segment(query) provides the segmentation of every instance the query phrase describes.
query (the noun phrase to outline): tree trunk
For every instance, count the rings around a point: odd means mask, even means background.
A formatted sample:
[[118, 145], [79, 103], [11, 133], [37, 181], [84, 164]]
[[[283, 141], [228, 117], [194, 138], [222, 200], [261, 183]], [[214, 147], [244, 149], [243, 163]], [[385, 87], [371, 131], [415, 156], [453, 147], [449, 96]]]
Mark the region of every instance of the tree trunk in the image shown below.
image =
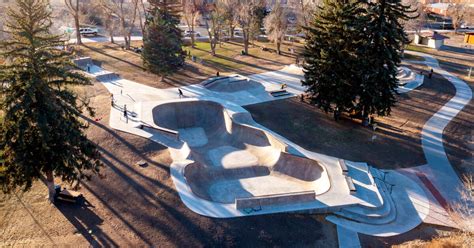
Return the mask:
[[216, 50], [215, 52], [216, 48], [216, 41], [217, 40], [213, 39], [210, 44], [211, 48], [211, 53], [214, 57], [216, 54]]
[[76, 44], [78, 45], [82, 45], [82, 39], [80, 31], [79, 15], [78, 10], [74, 16], [74, 18], [76, 33]]
[[113, 45], [115, 43], [114, 38], [114, 33], [112, 29], [109, 31], [110, 39], [110, 41]]
[[249, 39], [247, 32], [245, 32], [243, 33], [244, 37], [244, 49], [245, 55], [248, 55]]
[[54, 197], [55, 193], [54, 182], [53, 172], [52, 171], [48, 171], [47, 173], [46, 171], [46, 183], [48, 190], [48, 198], [51, 203], [54, 203]]
[[[215, 51], [216, 43], [216, 36], [214, 32], [214, 35], [212, 31], [209, 27], [209, 25], [207, 19], [205, 21], [206, 29], [208, 33], [209, 41], [210, 43], [211, 53], [214, 57], [216, 55]], [[213, 23], [213, 28], [215, 28], [214, 24]]]
[[195, 40], [194, 25], [194, 15], [192, 16], [191, 25], [191, 40], [192, 46], [194, 49], [195, 45]]
[[234, 37], [234, 33], [235, 27], [231, 24], [229, 25], [230, 33], [230, 39], [233, 39]]
[[281, 41], [278, 41], [277, 39], [276, 44], [277, 50], [277, 54], [280, 55], [281, 53]]

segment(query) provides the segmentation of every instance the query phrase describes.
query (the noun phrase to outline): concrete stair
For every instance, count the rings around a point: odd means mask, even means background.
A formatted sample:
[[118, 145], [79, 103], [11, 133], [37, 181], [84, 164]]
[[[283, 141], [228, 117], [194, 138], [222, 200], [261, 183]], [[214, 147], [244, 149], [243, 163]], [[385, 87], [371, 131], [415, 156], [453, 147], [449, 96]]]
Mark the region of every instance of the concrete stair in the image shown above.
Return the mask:
[[415, 74], [413, 71], [408, 68], [404, 67], [403, 67], [399, 69], [396, 77], [401, 81], [407, 81], [414, 80], [416, 75]]
[[370, 171], [373, 176], [373, 178], [382, 197], [383, 204], [380, 206], [371, 207], [371, 206], [356, 205], [342, 208], [341, 211], [334, 213], [342, 217], [356, 221], [362, 223], [366, 223], [370, 224], [379, 225], [386, 224], [392, 222], [396, 217], [396, 208], [392, 198], [388, 189], [384, 182], [380, 179], [382, 176], [378, 170], [374, 168], [370, 168]]
[[394, 184], [392, 193], [390, 193], [388, 184], [382, 181], [383, 175], [381, 171], [374, 168], [369, 168], [372, 174], [383, 198], [384, 202], [382, 206], [375, 207], [363, 206], [359, 205], [346, 207], [326, 218], [330, 222], [347, 229], [368, 235], [384, 237], [398, 235], [414, 228], [420, 224], [426, 216], [423, 212], [429, 210], [429, 203], [423, 190], [413, 181], [407, 177], [397, 172], [391, 172], [386, 175], [386, 181]]

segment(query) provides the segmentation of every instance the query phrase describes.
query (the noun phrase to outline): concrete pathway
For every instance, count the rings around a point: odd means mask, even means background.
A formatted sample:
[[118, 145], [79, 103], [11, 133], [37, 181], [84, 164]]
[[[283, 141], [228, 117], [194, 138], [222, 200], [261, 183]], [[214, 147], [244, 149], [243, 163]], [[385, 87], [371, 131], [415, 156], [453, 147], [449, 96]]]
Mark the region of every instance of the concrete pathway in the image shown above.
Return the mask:
[[[433, 184], [434, 189], [428, 188], [439, 201], [441, 205], [450, 204], [466, 204], [466, 199], [463, 199], [461, 192], [466, 190], [464, 186], [449, 161], [444, 148], [443, 141], [443, 131], [449, 123], [472, 99], [472, 90], [465, 82], [440, 67], [438, 61], [432, 56], [422, 53], [409, 51], [408, 53], [422, 57], [425, 59], [424, 63], [429, 67], [433, 68], [434, 72], [441, 75], [454, 85], [456, 92], [455, 96], [448, 101], [442, 108], [425, 123], [422, 132], [422, 147], [427, 161], [427, 165], [417, 168], [419, 173], [425, 176], [430, 183], [425, 182], [425, 185]], [[471, 199], [470, 203], [472, 208], [474, 204]], [[445, 204], [439, 197], [444, 198]]]
[[338, 239], [339, 247], [342, 248], [359, 248], [361, 247], [359, 239], [358, 233], [344, 228], [341, 226], [337, 226]]
[[[431, 172], [426, 176], [432, 181], [436, 178], [446, 176], [440, 182], [457, 185], [460, 185], [460, 182], [446, 157], [442, 142], [442, 132], [445, 127], [469, 101], [472, 96], [470, 89], [465, 83], [439, 68], [437, 61], [430, 56], [423, 54], [418, 54], [424, 57], [428, 56], [426, 61], [427, 65], [433, 67], [435, 71], [448, 78], [456, 86], [457, 92], [455, 97], [434, 116], [428, 121], [423, 130], [422, 139], [423, 146]], [[178, 99], [177, 88], [163, 89], [156, 89], [123, 79], [102, 82], [116, 98], [118, 105], [128, 103], [133, 113], [137, 114], [142, 112], [142, 105], [141, 101], [150, 101]], [[249, 76], [253, 80], [270, 85], [267, 87], [276, 87], [282, 83], [286, 83], [290, 92], [294, 95], [302, 93], [304, 89], [301, 85], [300, 81], [302, 77], [301, 70], [297, 67], [287, 67], [280, 71], [263, 73]], [[111, 126], [117, 129], [130, 132], [156, 141], [156, 135], [148, 133], [136, 128], [136, 122], [140, 117], [132, 116], [131, 123], [126, 123], [119, 107], [114, 109], [111, 114]], [[207, 97], [218, 97], [223, 95], [217, 95], [199, 85], [192, 85], [181, 88], [187, 96], [200, 98]], [[270, 100], [274, 98], [268, 98], [255, 96], [244, 98], [246, 91], [240, 94], [238, 105], [253, 104]], [[294, 150], [309, 157], [315, 156], [315, 154], [305, 150], [295, 144], [291, 144]], [[271, 209], [253, 214], [260, 214], [276, 212], [283, 212], [288, 209]], [[201, 206], [201, 210], [207, 212], [206, 208], [210, 207], [216, 210], [215, 206]], [[182, 178], [176, 177], [177, 188], [182, 182]], [[237, 213], [229, 213], [226, 208], [224, 215], [234, 215]], [[276, 134], [275, 135], [286, 142], [287, 140]], [[263, 129], [263, 127], [255, 123], [256, 126]], [[172, 175], [180, 171], [172, 171]], [[437, 182], [435, 186], [443, 185]], [[440, 172], [435, 171], [440, 167]], [[302, 208], [307, 210], [308, 206]], [[187, 193], [185, 197], [190, 197]], [[212, 215], [216, 215], [215, 211]]]

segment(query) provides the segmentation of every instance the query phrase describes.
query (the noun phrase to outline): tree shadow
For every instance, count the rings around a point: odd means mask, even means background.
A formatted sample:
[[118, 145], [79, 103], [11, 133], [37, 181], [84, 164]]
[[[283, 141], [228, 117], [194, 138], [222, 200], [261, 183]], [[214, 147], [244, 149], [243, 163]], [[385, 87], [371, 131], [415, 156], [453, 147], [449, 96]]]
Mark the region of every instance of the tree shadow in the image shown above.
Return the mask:
[[[154, 166], [163, 170], [168, 170], [168, 167], [159, 163], [156, 162], [150, 159], [146, 156], [142, 154], [142, 152], [133, 145], [131, 144], [113, 130], [108, 127], [107, 126], [88, 117], [83, 115], [80, 116], [89, 123], [101, 129], [110, 134], [121, 143], [123, 144], [130, 150], [134, 153], [138, 155], [141, 159]], [[159, 147], [157, 148], [162, 150], [167, 149], [166, 147], [161, 145], [157, 143], [152, 143], [158, 146]], [[100, 148], [100, 144], [96, 144], [99, 146]]]
[[95, 52], [103, 55], [114, 59], [132, 66], [138, 68], [142, 70], [146, 70], [147, 69], [142, 66], [132, 63], [131, 62], [124, 59], [120, 58], [116, 56], [114, 56], [101, 50], [102, 49], [95, 48], [91, 46], [83, 45], [86, 48], [91, 50]]
[[104, 221], [93, 211], [94, 207], [90, 203], [86, 202], [86, 204], [81, 206], [79, 205], [68, 203], [55, 203], [56, 207], [77, 230], [89, 243], [93, 247], [109, 247], [111, 246], [116, 247], [119, 245], [113, 241], [108, 235], [103, 232], [100, 226]]

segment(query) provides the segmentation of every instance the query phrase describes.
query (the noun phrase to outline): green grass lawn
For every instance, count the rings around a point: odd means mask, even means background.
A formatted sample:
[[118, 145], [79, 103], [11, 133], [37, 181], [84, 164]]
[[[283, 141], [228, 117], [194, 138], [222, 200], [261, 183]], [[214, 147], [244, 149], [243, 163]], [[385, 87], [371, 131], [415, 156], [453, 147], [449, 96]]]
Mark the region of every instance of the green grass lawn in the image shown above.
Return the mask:
[[404, 55], [403, 59], [405, 60], [409, 60], [422, 61], [424, 60], [423, 57], [419, 56], [406, 53], [404, 53]]
[[[195, 47], [187, 46], [183, 47], [185, 51], [190, 53], [198, 58], [198, 62], [201, 60], [209, 65], [213, 65], [217, 67], [223, 67], [231, 70], [234, 69], [239, 69], [249, 65], [248, 60], [247, 62], [240, 56], [243, 49], [244, 49], [243, 44], [235, 42], [225, 42], [216, 46], [216, 56], [211, 55], [210, 43], [206, 42], [195, 42]], [[281, 61], [283, 58], [275, 53], [270, 53], [262, 50], [260, 46], [264, 46], [268, 48], [274, 48], [274, 43], [267, 43], [255, 42], [255, 45], [250, 45], [249, 50], [249, 55], [252, 57], [272, 61]], [[290, 46], [291, 45], [282, 45], [282, 52], [287, 51]], [[295, 45], [295, 49], [300, 49], [300, 47]], [[294, 61], [291, 58], [287, 63]]]
[[429, 48], [415, 45], [409, 44], [406, 46], [406, 50], [415, 51], [425, 53], [433, 53], [434, 49]]
[[236, 69], [241, 68], [246, 65], [237, 62], [233, 60], [234, 57], [240, 54], [240, 52], [243, 48], [240, 46], [227, 43], [222, 46], [218, 45], [217, 44], [216, 51], [217, 56], [212, 56], [211, 52], [210, 43], [206, 42], [196, 42], [194, 49], [190, 46], [183, 47], [186, 52], [190, 51], [192, 56], [193, 55], [207, 63], [214, 64], [218, 64], [225, 67]]

